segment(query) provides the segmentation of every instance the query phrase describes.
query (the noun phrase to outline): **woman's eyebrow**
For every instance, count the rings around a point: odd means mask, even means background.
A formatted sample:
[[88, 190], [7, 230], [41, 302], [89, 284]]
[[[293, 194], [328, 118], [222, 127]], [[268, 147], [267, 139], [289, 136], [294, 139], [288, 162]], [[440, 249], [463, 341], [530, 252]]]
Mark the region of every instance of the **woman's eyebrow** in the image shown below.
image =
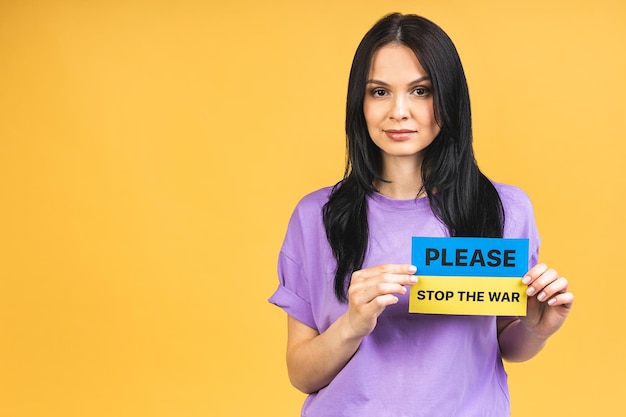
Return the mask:
[[[389, 84], [383, 81], [375, 79], [370, 79], [366, 81], [366, 84], [375, 84], [387, 87], [391, 86]], [[411, 85], [419, 83], [425, 81], [430, 80], [430, 77], [426, 75], [426, 76], [421, 77], [407, 84]]]

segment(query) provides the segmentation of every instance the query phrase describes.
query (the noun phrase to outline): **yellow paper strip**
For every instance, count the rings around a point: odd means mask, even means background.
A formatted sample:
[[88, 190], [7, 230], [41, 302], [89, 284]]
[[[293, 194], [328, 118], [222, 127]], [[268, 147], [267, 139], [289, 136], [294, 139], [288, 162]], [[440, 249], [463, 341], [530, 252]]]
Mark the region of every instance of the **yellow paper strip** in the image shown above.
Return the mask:
[[526, 286], [521, 282], [521, 278], [501, 277], [475, 277], [419, 276], [416, 284], [411, 287], [410, 292], [409, 312], [414, 313], [476, 315], [517, 316], [522, 316], [526, 315], [527, 298], [526, 293]]

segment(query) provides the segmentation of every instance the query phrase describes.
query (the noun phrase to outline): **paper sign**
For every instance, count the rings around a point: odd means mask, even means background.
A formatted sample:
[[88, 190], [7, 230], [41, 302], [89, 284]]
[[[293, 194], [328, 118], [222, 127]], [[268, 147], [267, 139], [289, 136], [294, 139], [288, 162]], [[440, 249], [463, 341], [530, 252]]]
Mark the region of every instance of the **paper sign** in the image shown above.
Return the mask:
[[418, 267], [418, 282], [410, 288], [409, 312], [418, 313], [476, 315], [503, 315], [522, 316], [526, 314], [526, 286], [520, 281], [528, 268], [528, 258], [529, 246], [528, 239], [470, 238], [463, 237], [439, 238], [412, 237], [412, 264]]

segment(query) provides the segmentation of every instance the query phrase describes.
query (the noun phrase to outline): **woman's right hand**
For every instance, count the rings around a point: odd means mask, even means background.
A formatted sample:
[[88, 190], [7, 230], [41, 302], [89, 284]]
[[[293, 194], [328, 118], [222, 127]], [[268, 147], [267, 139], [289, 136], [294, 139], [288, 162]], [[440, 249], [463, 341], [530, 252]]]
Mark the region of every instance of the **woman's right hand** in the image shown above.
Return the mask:
[[377, 323], [377, 319], [387, 306], [398, 303], [397, 294], [405, 294], [407, 290], [405, 286], [415, 284], [418, 278], [414, 275], [417, 269], [415, 266], [404, 264], [384, 264], [356, 271], [352, 274], [351, 281], [348, 291], [349, 306], [346, 316], [347, 322], [352, 332], [352, 337], [363, 338], [373, 331]]
[[380, 315], [386, 307], [398, 302], [397, 294], [406, 294], [405, 286], [414, 284], [418, 278], [412, 275], [416, 272], [415, 266], [398, 264], [386, 264], [360, 270], [353, 273], [348, 293], [349, 303], [347, 312], [342, 315], [322, 333], [290, 316], [288, 322], [287, 363], [290, 380], [295, 387], [308, 394], [319, 390], [331, 382], [355, 353], [364, 337], [373, 331]]

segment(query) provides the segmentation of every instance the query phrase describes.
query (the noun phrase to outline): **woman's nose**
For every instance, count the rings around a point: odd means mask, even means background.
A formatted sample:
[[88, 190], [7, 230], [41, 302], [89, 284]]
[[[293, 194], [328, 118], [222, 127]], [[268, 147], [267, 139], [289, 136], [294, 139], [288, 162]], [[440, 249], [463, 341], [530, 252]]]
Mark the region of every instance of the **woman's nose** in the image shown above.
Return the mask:
[[408, 110], [406, 100], [406, 98], [401, 95], [399, 95], [394, 98], [390, 114], [390, 118], [394, 120], [402, 120], [408, 118]]

